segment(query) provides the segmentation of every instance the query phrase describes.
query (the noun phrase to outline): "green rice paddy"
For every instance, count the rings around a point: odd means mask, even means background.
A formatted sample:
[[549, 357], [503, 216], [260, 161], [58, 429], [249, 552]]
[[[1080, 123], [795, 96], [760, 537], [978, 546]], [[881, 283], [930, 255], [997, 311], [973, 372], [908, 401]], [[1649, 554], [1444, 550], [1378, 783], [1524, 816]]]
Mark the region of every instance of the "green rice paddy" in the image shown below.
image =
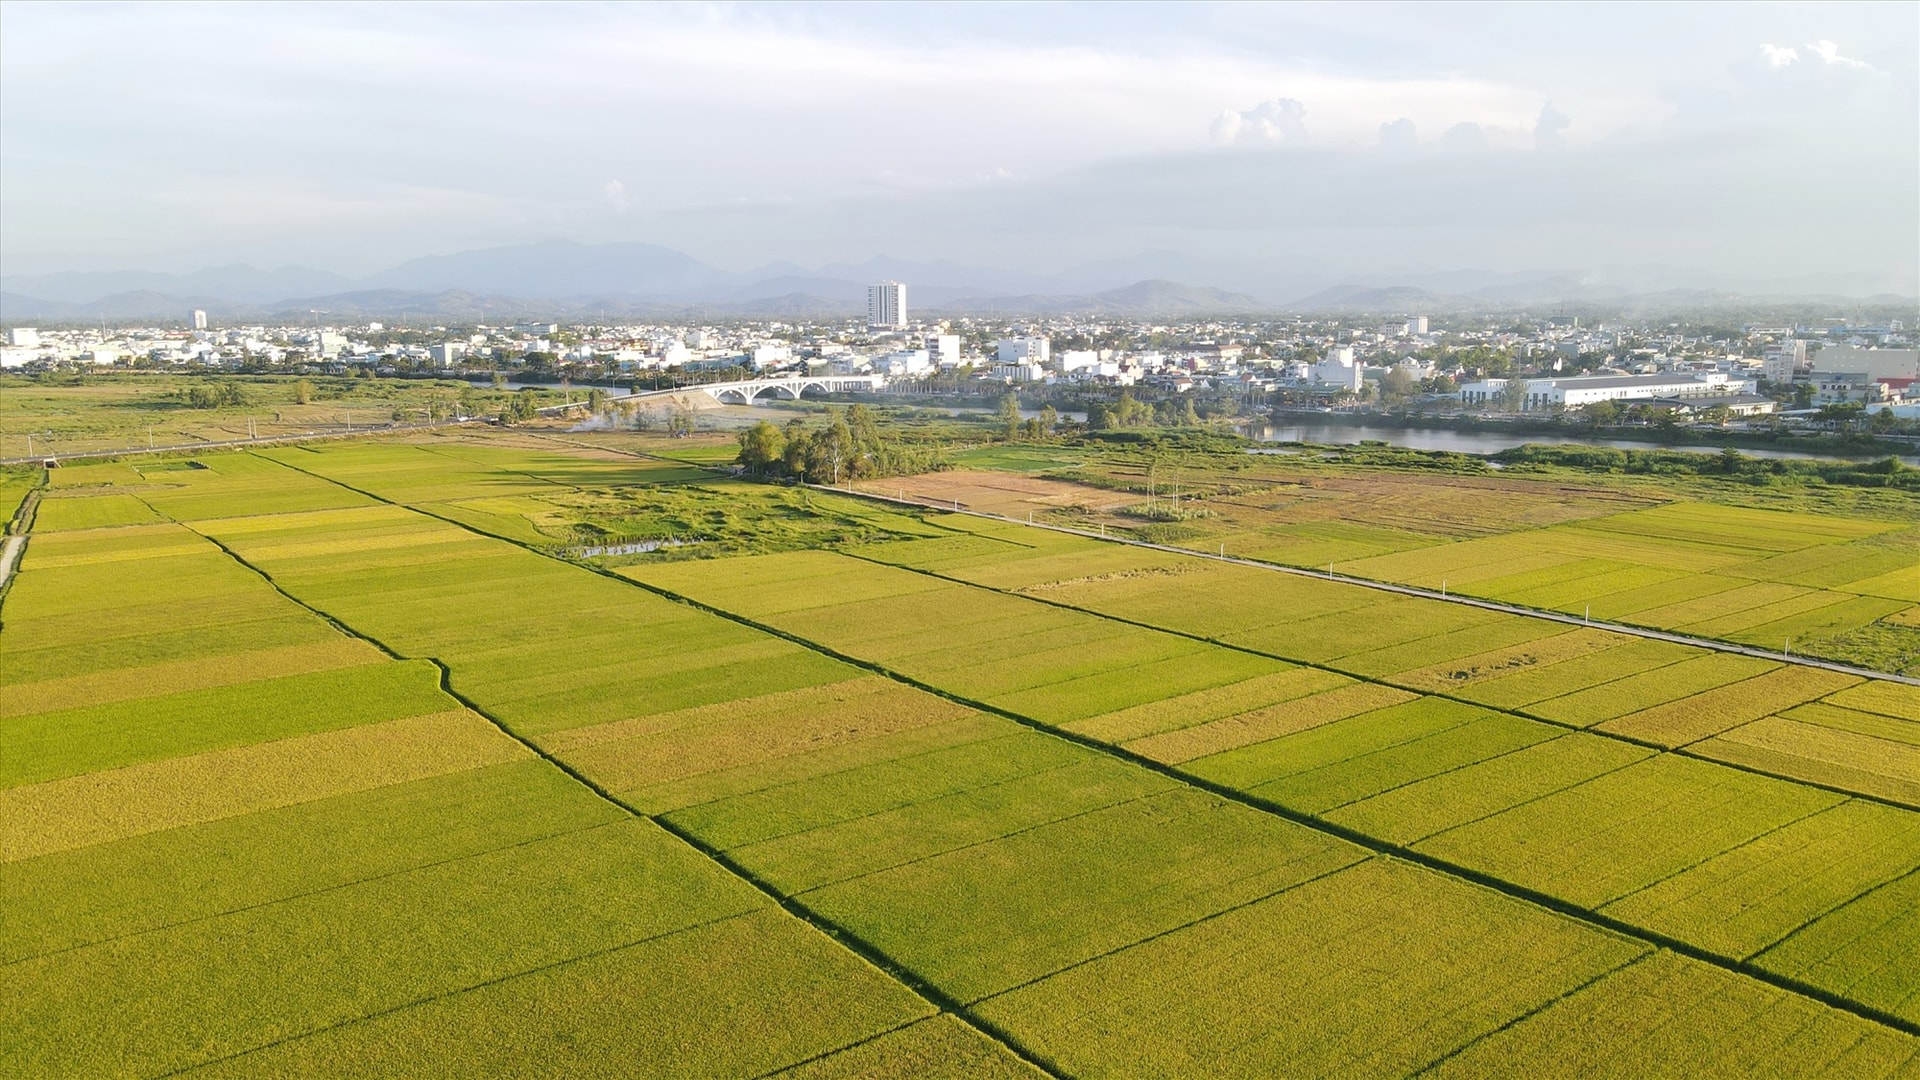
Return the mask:
[[[0, 941], [0, 1068], [26, 1075], [1372, 1076], [1914, 1075], [1920, 1066], [1920, 687], [953, 514], [727, 480], [683, 463], [534, 437], [463, 434], [53, 469], [17, 574], [0, 600]], [[1544, 494], [1533, 531], [1428, 538], [1354, 570], [1565, 610], [1582, 582], [1662, 613], [1652, 622], [1734, 640], [1786, 625], [1843, 628], [1907, 597], [1906, 526], [1674, 501], [1651, 506]], [[703, 548], [584, 557], [583, 541], [683, 537], [700, 528]]]

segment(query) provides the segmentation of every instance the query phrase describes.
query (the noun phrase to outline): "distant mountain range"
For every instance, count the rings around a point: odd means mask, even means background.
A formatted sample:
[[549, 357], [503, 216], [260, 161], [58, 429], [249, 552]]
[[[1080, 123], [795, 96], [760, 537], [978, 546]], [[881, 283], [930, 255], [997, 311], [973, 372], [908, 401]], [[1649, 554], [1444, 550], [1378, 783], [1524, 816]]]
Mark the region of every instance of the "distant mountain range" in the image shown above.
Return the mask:
[[[675, 249], [644, 243], [585, 244], [554, 240], [419, 258], [360, 279], [297, 266], [265, 271], [239, 264], [188, 273], [92, 272], [0, 277], [0, 320], [16, 323], [117, 319], [178, 320], [197, 307], [220, 319], [254, 318], [293, 322], [337, 317], [421, 317], [444, 321], [499, 321], [512, 318], [845, 317], [864, 314], [867, 284], [888, 278], [908, 282], [909, 309], [934, 313], [1192, 315], [1272, 312], [1433, 313], [1579, 305], [1653, 309], [1775, 300], [1911, 304], [1898, 281], [1870, 274], [1779, 280], [1727, 281], [1659, 266], [1519, 273], [1419, 269], [1361, 276], [1287, 258], [1256, 266], [1210, 262], [1163, 250], [1094, 263], [1047, 275], [880, 257], [861, 264], [833, 264], [812, 270], [784, 261], [741, 273], [719, 270]], [[1191, 285], [1181, 281], [1214, 281], [1222, 287]]]

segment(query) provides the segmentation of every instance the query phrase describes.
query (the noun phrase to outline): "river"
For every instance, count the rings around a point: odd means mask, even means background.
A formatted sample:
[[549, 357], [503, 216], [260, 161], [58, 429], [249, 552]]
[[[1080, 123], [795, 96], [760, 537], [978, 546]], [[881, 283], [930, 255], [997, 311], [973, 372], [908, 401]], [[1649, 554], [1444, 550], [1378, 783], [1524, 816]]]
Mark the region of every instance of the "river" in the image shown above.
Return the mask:
[[[1534, 433], [1469, 432], [1440, 429], [1411, 429], [1339, 424], [1279, 423], [1245, 427], [1248, 436], [1266, 442], [1305, 442], [1334, 445], [1351, 445], [1366, 441], [1377, 441], [1411, 449], [1487, 455], [1526, 444], [1597, 446], [1631, 450], [1669, 449], [1708, 454], [1720, 453], [1720, 447], [1695, 445], [1670, 446], [1649, 442]], [[1886, 457], [1887, 453], [1826, 453], [1735, 447], [1741, 454], [1756, 458], [1874, 460]], [[1920, 455], [1900, 455], [1905, 463], [1920, 465]]]

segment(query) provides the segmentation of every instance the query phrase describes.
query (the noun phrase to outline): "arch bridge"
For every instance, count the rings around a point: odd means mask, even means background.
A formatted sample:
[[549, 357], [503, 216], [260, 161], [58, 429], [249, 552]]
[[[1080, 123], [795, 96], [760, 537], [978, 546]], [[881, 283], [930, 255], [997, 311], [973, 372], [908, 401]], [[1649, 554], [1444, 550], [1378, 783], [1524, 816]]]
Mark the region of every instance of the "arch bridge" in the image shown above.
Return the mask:
[[681, 387], [675, 393], [704, 392], [721, 403], [750, 404], [760, 395], [770, 393], [776, 397], [797, 400], [809, 391], [826, 394], [877, 391], [885, 386], [885, 375], [846, 375], [842, 376], [788, 376]]

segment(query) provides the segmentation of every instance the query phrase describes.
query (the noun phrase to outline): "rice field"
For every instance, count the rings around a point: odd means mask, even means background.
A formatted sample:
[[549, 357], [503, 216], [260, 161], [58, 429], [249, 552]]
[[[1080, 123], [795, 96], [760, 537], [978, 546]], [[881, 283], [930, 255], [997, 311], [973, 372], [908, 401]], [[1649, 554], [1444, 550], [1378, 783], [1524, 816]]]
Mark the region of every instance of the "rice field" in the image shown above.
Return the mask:
[[[46, 498], [0, 619], [0, 1007], [0, 1065], [14, 1075], [627, 1074], [727, 1076], [1542, 1075], [1905, 1075], [1920, 1066], [1912, 886], [1920, 856], [1920, 702], [1908, 687], [935, 512], [900, 513], [824, 496], [779, 511], [866, 524], [855, 539], [800, 532], [810, 550], [584, 565], [553, 557], [551, 509], [668, 506], [606, 495], [693, 480], [671, 464], [535, 441], [429, 438], [205, 456], [203, 468], [74, 468]], [[1569, 497], [1535, 524], [1620, 544], [1618, 501]], [[1759, 563], [1881, 536], [1815, 523], [1739, 554]], [[1652, 544], [1713, 544], [1718, 518], [1669, 514], [1639, 527]], [[1775, 562], [1787, 588], [1826, 590], [1836, 562]], [[699, 480], [743, 505], [765, 488]], [[1384, 494], [1358, 528], [1395, 528]]]
[[1876, 518], [1712, 503], [1653, 484], [1587, 485], [1475, 476], [1399, 475], [1386, 471], [1315, 471], [1266, 459], [1263, 463], [1161, 464], [1155, 473], [1139, 462], [1104, 464], [1088, 482], [970, 473], [918, 477], [915, 497], [1013, 516], [1152, 536], [1117, 510], [1149, 498], [1153, 489], [1201, 513], [1173, 543], [1255, 559], [1452, 592], [1529, 607], [1815, 655], [1907, 674], [1920, 673], [1920, 636], [1900, 614], [1920, 602], [1920, 512], [1894, 498], [1876, 506]]

